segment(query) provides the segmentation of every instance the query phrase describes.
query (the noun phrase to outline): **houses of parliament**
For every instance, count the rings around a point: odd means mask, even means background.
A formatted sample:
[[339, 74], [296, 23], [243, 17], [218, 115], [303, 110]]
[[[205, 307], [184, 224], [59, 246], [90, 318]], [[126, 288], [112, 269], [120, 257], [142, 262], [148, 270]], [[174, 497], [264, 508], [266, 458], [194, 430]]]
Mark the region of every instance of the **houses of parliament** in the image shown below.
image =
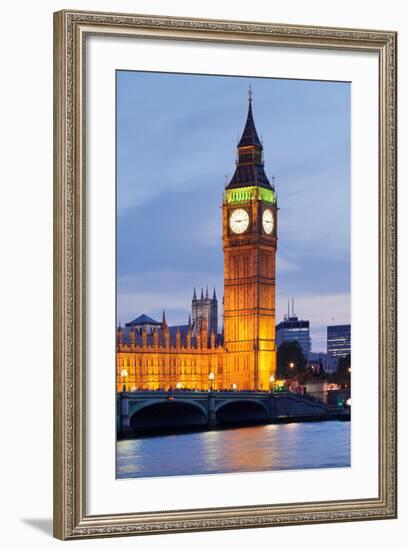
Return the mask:
[[116, 369], [117, 391], [186, 389], [207, 390], [268, 390], [276, 369], [275, 312], [275, 272], [277, 241], [277, 199], [274, 186], [268, 179], [264, 169], [263, 145], [258, 136], [253, 118], [251, 89], [249, 92], [248, 112], [244, 130], [237, 147], [237, 159], [234, 175], [224, 188], [222, 206], [222, 244], [224, 257], [223, 328], [218, 330], [218, 300], [214, 289], [193, 293], [190, 317], [186, 325], [168, 326], [164, 312], [160, 322], [144, 314], [117, 329], [117, 350]]

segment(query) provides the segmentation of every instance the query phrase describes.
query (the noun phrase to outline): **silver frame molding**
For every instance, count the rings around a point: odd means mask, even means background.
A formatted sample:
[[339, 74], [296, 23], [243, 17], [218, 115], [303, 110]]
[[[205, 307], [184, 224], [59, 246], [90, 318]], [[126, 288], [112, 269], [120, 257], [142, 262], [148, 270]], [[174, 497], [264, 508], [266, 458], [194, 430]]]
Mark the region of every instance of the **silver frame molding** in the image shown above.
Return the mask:
[[[54, 14], [54, 536], [62, 539], [262, 527], [282, 525], [395, 518], [397, 513], [396, 381], [396, 292], [396, 51], [397, 33], [389, 31], [313, 27], [263, 23], [72, 11], [61, 11]], [[85, 386], [86, 306], [85, 276], [86, 250], [85, 217], [86, 213], [85, 170], [84, 81], [86, 37], [93, 34], [126, 37], [147, 37], [160, 39], [206, 41], [221, 43], [257, 44], [377, 52], [379, 61], [379, 192], [378, 201], [379, 223], [379, 287], [378, 291], [379, 309], [379, 496], [373, 499], [249, 506], [93, 516], [86, 514]]]

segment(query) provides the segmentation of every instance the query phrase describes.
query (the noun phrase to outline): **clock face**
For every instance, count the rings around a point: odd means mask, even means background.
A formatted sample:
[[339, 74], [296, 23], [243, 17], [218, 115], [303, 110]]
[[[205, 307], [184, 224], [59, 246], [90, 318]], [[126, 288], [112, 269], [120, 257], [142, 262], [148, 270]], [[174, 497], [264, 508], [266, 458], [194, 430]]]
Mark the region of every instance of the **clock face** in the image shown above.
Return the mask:
[[249, 225], [249, 216], [248, 212], [244, 209], [238, 208], [231, 213], [229, 221], [229, 224], [232, 231], [237, 234], [241, 234], [245, 232]]
[[269, 235], [273, 232], [274, 224], [274, 219], [272, 211], [269, 209], [265, 209], [263, 212], [262, 218], [262, 222], [263, 228], [265, 233]]

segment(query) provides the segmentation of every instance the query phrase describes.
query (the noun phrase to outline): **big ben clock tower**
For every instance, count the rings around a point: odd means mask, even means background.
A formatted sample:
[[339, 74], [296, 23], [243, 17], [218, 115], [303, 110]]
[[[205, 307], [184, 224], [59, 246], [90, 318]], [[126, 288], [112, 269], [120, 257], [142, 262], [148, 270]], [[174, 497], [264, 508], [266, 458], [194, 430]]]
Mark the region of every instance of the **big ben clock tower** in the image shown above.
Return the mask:
[[224, 299], [224, 343], [225, 353], [224, 376], [225, 384], [231, 387], [235, 384], [239, 389], [268, 390], [270, 385], [270, 377], [275, 375], [276, 366], [275, 323], [275, 266], [277, 243], [277, 203], [275, 189], [270, 183], [264, 170], [263, 149], [254, 124], [252, 109], [252, 94], [249, 88], [249, 105], [246, 123], [242, 136], [238, 144], [238, 157], [235, 173], [226, 187], [223, 202]]

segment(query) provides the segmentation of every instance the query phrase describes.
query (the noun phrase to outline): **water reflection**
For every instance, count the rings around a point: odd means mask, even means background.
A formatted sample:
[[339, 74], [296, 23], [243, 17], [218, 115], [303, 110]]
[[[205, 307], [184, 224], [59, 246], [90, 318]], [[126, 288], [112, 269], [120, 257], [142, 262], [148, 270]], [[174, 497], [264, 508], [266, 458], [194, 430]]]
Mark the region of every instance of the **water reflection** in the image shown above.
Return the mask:
[[119, 441], [117, 445], [117, 478], [199, 474], [313, 468], [350, 467], [350, 422], [338, 422], [297, 423], [249, 427], [226, 430], [159, 436], [149, 438]]

